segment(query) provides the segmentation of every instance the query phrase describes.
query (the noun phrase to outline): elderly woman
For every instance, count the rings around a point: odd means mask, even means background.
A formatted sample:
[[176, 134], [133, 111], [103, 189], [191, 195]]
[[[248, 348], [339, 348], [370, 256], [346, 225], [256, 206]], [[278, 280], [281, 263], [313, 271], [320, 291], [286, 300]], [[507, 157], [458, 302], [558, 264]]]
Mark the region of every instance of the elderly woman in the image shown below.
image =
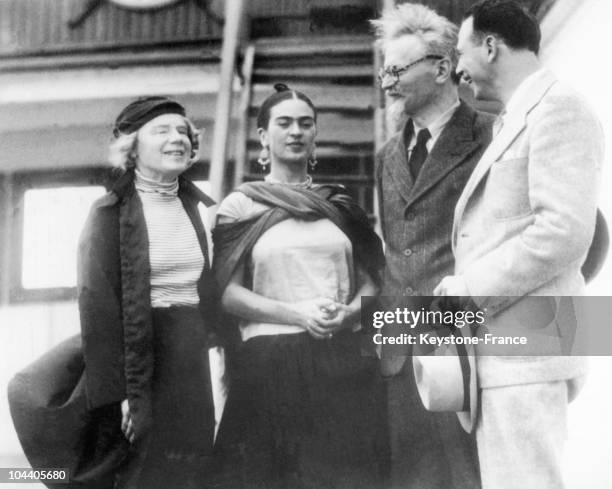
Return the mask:
[[220, 204], [214, 236], [216, 258], [214, 267], [224, 309], [239, 320], [240, 343], [232, 361], [233, 379], [217, 443], [224, 456], [228, 477], [237, 476], [228, 487], [287, 488], [379, 488], [384, 457], [382, 424], [377, 423], [383, 411], [377, 408], [380, 387], [373, 359], [360, 355], [360, 313], [362, 296], [376, 296], [383, 259], [381, 243], [369, 225], [366, 216], [341, 186], [315, 185], [306, 170], [313, 162], [316, 131], [316, 109], [308, 97], [279, 84], [276, 92], [263, 102], [257, 121], [262, 148], [261, 163], [272, 167], [264, 182], [243, 184]]
[[213, 291], [205, 231], [197, 209], [198, 202], [211, 205], [212, 201], [181, 175], [193, 164], [198, 146], [197, 132], [179, 103], [164, 97], [145, 97], [132, 102], [118, 116], [114, 129], [113, 158], [125, 171], [109, 193], [94, 204], [81, 237], [79, 249], [78, 285], [87, 399], [92, 410], [106, 406], [121, 406], [121, 417], [115, 421], [131, 444], [129, 456], [119, 471], [115, 488], [204, 488], [210, 468], [215, 422], [208, 356], [211, 340], [210, 329], [214, 314]]

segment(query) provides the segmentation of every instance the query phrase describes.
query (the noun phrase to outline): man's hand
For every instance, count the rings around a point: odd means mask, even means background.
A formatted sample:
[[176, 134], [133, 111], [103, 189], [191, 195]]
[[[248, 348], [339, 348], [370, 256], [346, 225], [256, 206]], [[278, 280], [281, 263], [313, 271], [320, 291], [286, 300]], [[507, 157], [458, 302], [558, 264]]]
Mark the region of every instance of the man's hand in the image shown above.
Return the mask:
[[468, 289], [462, 276], [460, 275], [445, 276], [433, 291], [433, 296], [469, 296], [470, 294]]

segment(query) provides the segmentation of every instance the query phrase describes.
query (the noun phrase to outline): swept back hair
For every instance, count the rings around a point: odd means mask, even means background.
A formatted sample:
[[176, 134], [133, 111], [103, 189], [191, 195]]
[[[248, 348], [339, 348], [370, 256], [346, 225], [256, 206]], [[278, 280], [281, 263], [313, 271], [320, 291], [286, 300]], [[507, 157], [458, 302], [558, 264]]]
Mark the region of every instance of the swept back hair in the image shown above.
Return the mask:
[[456, 75], [456, 70], [458, 59], [456, 48], [458, 29], [452, 22], [425, 5], [410, 3], [404, 3], [384, 10], [381, 18], [370, 21], [375, 30], [378, 44], [383, 50], [387, 43], [407, 35], [413, 35], [421, 39], [426, 49], [426, 54], [443, 56], [450, 59], [453, 82], [458, 83], [459, 79]]
[[541, 38], [541, 31], [537, 20], [522, 3], [515, 0], [481, 0], [469, 8], [463, 18], [473, 17], [473, 37], [480, 41], [489, 33], [499, 36], [511, 49], [526, 49], [537, 55], [539, 51]]

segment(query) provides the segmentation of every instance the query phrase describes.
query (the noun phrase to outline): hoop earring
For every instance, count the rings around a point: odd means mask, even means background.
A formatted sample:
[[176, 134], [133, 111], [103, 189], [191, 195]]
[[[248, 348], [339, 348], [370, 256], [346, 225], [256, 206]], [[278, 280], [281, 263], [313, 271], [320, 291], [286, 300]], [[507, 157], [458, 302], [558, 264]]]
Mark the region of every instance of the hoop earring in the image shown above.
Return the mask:
[[315, 171], [315, 169], [318, 163], [316, 156], [316, 149], [313, 149], [313, 150], [309, 158], [308, 159], [308, 164], [310, 168], [311, 171]]
[[266, 171], [269, 164], [270, 164], [270, 160], [269, 151], [267, 147], [263, 146], [260, 152], [260, 153], [259, 157], [257, 161], [260, 166], [261, 166], [262, 172]]

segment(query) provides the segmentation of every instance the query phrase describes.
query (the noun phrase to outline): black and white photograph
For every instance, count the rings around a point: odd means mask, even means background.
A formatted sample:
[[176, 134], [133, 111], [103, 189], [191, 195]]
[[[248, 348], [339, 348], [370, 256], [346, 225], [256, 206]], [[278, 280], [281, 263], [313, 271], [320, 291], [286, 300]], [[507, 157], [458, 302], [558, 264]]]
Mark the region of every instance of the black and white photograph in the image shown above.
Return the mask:
[[612, 214], [612, 105], [606, 63], [612, 2], [597, 0], [0, 0], [0, 489], [608, 489], [612, 487], [612, 338], [606, 327], [612, 315], [612, 259], [609, 255]]

